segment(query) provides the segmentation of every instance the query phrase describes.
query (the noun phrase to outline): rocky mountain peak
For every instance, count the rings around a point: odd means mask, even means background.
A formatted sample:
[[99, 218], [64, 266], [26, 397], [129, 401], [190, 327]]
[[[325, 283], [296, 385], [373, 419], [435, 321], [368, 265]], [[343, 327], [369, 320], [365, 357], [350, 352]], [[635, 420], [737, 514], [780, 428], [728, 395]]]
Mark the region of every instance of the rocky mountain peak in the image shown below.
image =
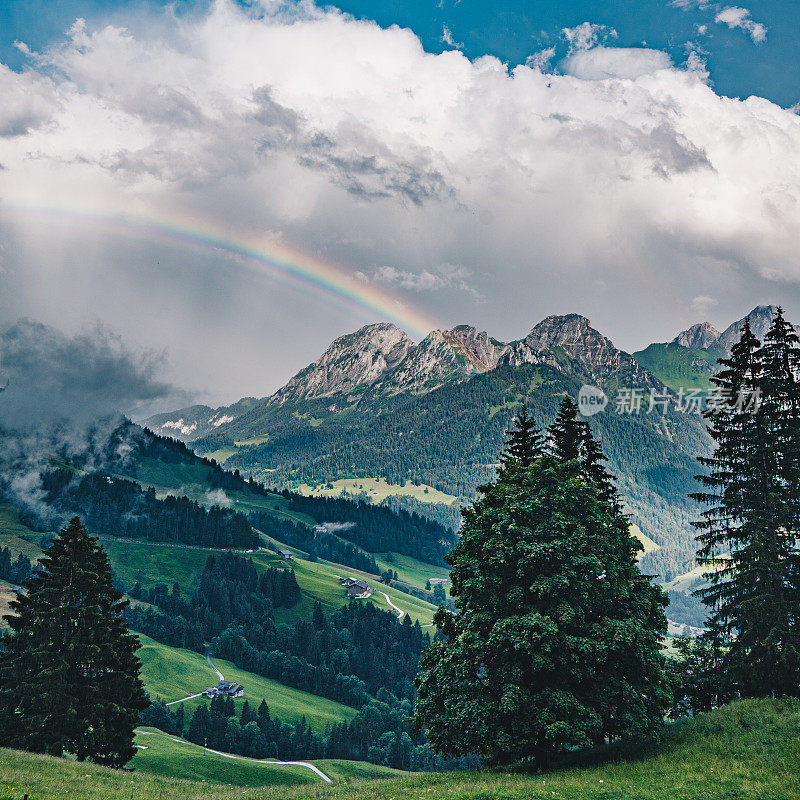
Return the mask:
[[571, 348], [582, 346], [589, 340], [603, 339], [610, 344], [608, 340], [591, 327], [589, 319], [579, 314], [570, 314], [566, 315], [550, 315], [536, 325], [524, 340], [526, 344], [534, 350], [539, 351], [546, 350], [558, 347]]
[[454, 346], [462, 348], [463, 353], [472, 361], [476, 371], [486, 371], [494, 368], [503, 354], [509, 350], [508, 345], [491, 337], [484, 331], [479, 333], [475, 327], [467, 325], [458, 325], [448, 332], [450, 339]]
[[693, 325], [679, 334], [672, 341], [673, 344], [677, 344], [690, 349], [699, 350], [705, 350], [714, 346], [717, 342], [721, 335], [709, 322], [703, 322]]
[[756, 307], [743, 318], [730, 325], [719, 337], [716, 344], [730, 354], [731, 348], [740, 338], [745, 321], [749, 321], [751, 330], [755, 336], [761, 341], [769, 328], [777, 308], [773, 305], [764, 305]]
[[403, 361], [414, 343], [406, 333], [391, 323], [378, 323], [365, 326], [355, 332], [338, 337], [317, 360], [302, 370], [273, 396], [273, 400], [283, 402], [288, 399], [306, 399], [350, 392], [358, 386], [374, 384], [394, 369]]
[[629, 354], [616, 348], [612, 341], [592, 327], [589, 319], [579, 314], [549, 316], [536, 325], [524, 340], [513, 345], [500, 361], [513, 367], [526, 363], [545, 364], [578, 377], [587, 382], [602, 386], [614, 372], [630, 386], [651, 387], [660, 390], [664, 388], [662, 383], [643, 367]]

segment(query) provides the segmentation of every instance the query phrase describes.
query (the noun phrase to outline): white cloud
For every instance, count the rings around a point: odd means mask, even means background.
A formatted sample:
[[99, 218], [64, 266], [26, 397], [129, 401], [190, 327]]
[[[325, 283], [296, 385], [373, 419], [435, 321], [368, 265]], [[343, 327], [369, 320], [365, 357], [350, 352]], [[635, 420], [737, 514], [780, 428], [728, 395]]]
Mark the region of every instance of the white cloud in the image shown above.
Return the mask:
[[371, 278], [363, 273], [359, 276], [364, 280], [370, 280], [390, 286], [397, 286], [417, 292], [439, 290], [447, 288], [455, 288], [477, 296], [474, 288], [467, 282], [471, 272], [462, 267], [446, 264], [433, 269], [424, 269], [420, 271], [405, 270], [390, 266], [383, 266], [373, 270]]
[[[170, 347], [172, 363], [184, 364], [187, 385], [196, 385], [196, 352], [201, 339], [209, 372], [224, 374], [233, 396], [263, 391], [246, 364], [265, 364], [264, 341], [283, 342], [269, 354], [281, 368], [257, 371], [277, 381], [314, 356], [344, 326], [368, 321], [297, 296], [212, 254], [199, 258], [158, 240], [113, 241], [87, 224], [56, 226], [10, 213], [17, 204], [132, 213], [166, 219], [207, 219], [233, 236], [278, 232], [283, 240], [375, 279], [374, 264], [402, 265], [382, 278], [400, 298], [440, 317], [442, 324], [473, 320], [499, 337], [514, 338], [548, 313], [580, 308], [623, 343], [640, 344], [651, 325], [715, 289], [702, 283], [707, 275], [728, 286], [726, 300], [740, 317], [753, 295], [767, 295], [765, 280], [800, 287], [796, 245], [800, 231], [800, 118], [761, 98], [724, 98], [705, 83], [698, 62], [679, 69], [661, 51], [597, 45], [604, 33], [590, 26], [572, 33], [564, 75], [542, 71], [535, 63], [510, 70], [495, 57], [471, 61], [457, 50], [428, 54], [413, 33], [305, 5], [258, 10], [219, 0], [206, 13], [178, 18], [165, 14], [136, 29], [75, 25], [63, 43], [31, 57], [28, 70], [0, 70], [1, 129], [0, 233], [6, 246], [0, 315], [26, 313], [55, 321], [65, 307], [75, 328], [80, 316], [99, 315], [147, 347]], [[285, 327], [308, 315], [315, 320], [286, 344]], [[478, 310], [468, 291], [452, 291], [462, 281], [487, 299]], [[438, 264], [460, 265], [468, 278], [435, 270]], [[141, 308], [164, 320], [143, 327]], [[621, 296], [628, 301], [624, 320], [616, 311]]]
[[532, 68], [543, 72], [549, 69], [553, 58], [554, 58], [556, 50], [554, 46], [542, 50], [530, 56], [526, 60], [526, 65]]
[[584, 80], [596, 81], [614, 78], [633, 80], [660, 70], [668, 69], [673, 66], [670, 57], [665, 53], [656, 50], [641, 48], [611, 48], [603, 46], [597, 46], [587, 50], [579, 50], [563, 60], [561, 66], [564, 73]]
[[702, 295], [692, 298], [691, 304], [692, 310], [699, 315], [704, 316], [712, 309], [716, 307], [719, 303], [717, 299], [707, 296]]
[[447, 25], [443, 25], [441, 41], [448, 45], [457, 49], [463, 48], [463, 43], [456, 42], [451, 31]]
[[617, 34], [616, 30], [607, 26], [588, 22], [584, 22], [579, 25], [572, 28], [566, 28], [562, 29], [562, 34], [566, 39], [569, 44], [570, 52], [583, 50], [587, 50], [610, 38], [617, 38]]
[[766, 38], [767, 28], [763, 23], [755, 22], [751, 17], [751, 13], [748, 9], [740, 7], [724, 7], [715, 17], [715, 22], [725, 24], [731, 29], [740, 28], [749, 34], [754, 43], [760, 43], [764, 42]]

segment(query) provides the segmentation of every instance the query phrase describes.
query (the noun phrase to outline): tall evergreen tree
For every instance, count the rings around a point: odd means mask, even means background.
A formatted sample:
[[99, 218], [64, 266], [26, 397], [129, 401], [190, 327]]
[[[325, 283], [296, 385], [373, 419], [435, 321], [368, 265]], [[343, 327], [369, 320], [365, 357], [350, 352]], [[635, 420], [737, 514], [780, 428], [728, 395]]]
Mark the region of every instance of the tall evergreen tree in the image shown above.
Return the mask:
[[585, 475], [597, 486], [599, 499], [621, 508], [621, 503], [618, 494], [614, 477], [607, 470], [605, 464], [607, 460], [600, 445], [594, 437], [588, 425], [584, 420], [581, 424], [583, 430], [582, 447], [582, 461]]
[[796, 334], [778, 313], [762, 347], [746, 323], [730, 357], [721, 361], [723, 368], [713, 380], [718, 389], [706, 416], [716, 448], [711, 457], [700, 459], [710, 473], [699, 478], [707, 490], [694, 496], [709, 506], [698, 523], [699, 561], [709, 567], [709, 586], [698, 593], [710, 608], [708, 640], [724, 654], [721, 663], [726, 676], [744, 696], [797, 695], [800, 691], [800, 633], [797, 548], [798, 486], [796, 479], [798, 464], [797, 440], [800, 435], [796, 378], [798, 355]]
[[527, 405], [523, 403], [522, 408], [518, 416], [514, 419], [513, 428], [509, 431], [510, 437], [505, 446], [505, 450], [500, 459], [502, 467], [506, 467], [510, 465], [527, 467], [544, 453], [544, 441], [534, 419], [528, 412]]
[[116, 767], [124, 766], [134, 755], [133, 733], [141, 712], [149, 703], [139, 676], [138, 639], [129, 633], [122, 613], [127, 603], [113, 585], [113, 576], [105, 551], [76, 518], [61, 532], [44, 554], [21, 595], [9, 605], [13, 613], [5, 617], [11, 628], [0, 656], [0, 742], [6, 746], [59, 756], [68, 751], [78, 758]]
[[548, 431], [549, 451], [554, 458], [562, 463], [574, 460], [581, 463], [586, 477], [596, 484], [600, 499], [619, 506], [620, 502], [614, 478], [607, 470], [605, 464], [607, 460], [600, 445], [594, 437], [586, 420], [579, 418], [578, 407], [569, 396], [564, 396], [556, 419]]
[[640, 573], [635, 559], [640, 546], [628, 533], [628, 520], [613, 506], [603, 501], [575, 458], [562, 463], [547, 454], [530, 464], [503, 470], [497, 482], [482, 488], [482, 497], [466, 511], [459, 541], [447, 560], [452, 564], [451, 584], [458, 611], [456, 616], [440, 609], [435, 617], [441, 636], [423, 653], [416, 682], [418, 693], [414, 729], [425, 729], [433, 750], [451, 756], [479, 753], [494, 764], [529, 758], [544, 766], [557, 752], [618, 737], [649, 734], [660, 725], [669, 696], [660, 639], [666, 630], [663, 592]]
[[563, 463], [581, 458], [585, 434], [582, 423], [578, 419], [578, 408], [576, 404], [569, 396], [565, 396], [562, 400], [556, 419], [548, 430], [549, 451], [556, 460]]

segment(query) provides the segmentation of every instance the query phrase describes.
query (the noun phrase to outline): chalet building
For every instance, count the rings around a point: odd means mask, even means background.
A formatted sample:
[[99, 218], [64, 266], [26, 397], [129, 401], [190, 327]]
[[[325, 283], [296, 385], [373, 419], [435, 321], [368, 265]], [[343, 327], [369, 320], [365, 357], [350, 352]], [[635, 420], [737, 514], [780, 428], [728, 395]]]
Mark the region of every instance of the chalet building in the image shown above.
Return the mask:
[[241, 697], [243, 694], [243, 686], [235, 682], [224, 680], [220, 680], [216, 687], [210, 687], [202, 693], [205, 696], [210, 697], [223, 696], [232, 698]]
[[372, 590], [365, 580], [352, 580], [347, 586], [347, 595], [349, 599], [356, 599], [367, 598], [373, 593]]
[[292, 559], [294, 555], [292, 551], [284, 550], [280, 550], [279, 553], [284, 559]]
[[438, 584], [443, 585], [447, 583], [448, 583], [448, 579], [442, 578], [432, 578], [428, 580], [432, 587], [433, 586]]

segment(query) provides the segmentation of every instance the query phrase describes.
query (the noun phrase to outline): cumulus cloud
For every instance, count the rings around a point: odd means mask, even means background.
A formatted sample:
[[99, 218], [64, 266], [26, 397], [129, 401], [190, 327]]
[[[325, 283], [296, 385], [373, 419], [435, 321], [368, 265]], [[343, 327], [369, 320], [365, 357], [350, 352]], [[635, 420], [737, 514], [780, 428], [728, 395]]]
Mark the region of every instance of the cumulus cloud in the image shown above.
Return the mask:
[[390, 266], [384, 266], [377, 268], [370, 277], [363, 273], [359, 273], [363, 280], [370, 280], [390, 286], [397, 286], [417, 292], [439, 290], [447, 288], [455, 288], [477, 296], [477, 291], [467, 282], [470, 272], [462, 267], [451, 265], [442, 265], [434, 269], [425, 269], [419, 272], [400, 269]]
[[[0, 318], [48, 308], [51, 322], [66, 304], [74, 322], [91, 312], [158, 349], [166, 347], [187, 384], [200, 365], [231, 392], [225, 399], [270, 391], [347, 327], [374, 321], [374, 312], [343, 312], [308, 293], [292, 294], [277, 282], [229, 264], [225, 255], [179, 251], [171, 240], [117, 240], [92, 228], [93, 212], [138, 214], [165, 220], [210, 220], [216, 229], [285, 242], [391, 287], [399, 302], [416, 303], [442, 326], [470, 320], [501, 338], [515, 338], [548, 313], [580, 308], [624, 346], [642, 346], [655, 319], [670, 327], [670, 308], [687, 308], [695, 296], [716, 294], [704, 280], [729, 286], [718, 313], [738, 317], [753, 295], [766, 296], [765, 282], [778, 280], [789, 295], [800, 282], [796, 245], [800, 222], [800, 118], [766, 100], [721, 98], [706, 81], [700, 56], [681, 68], [656, 49], [612, 47], [613, 31], [587, 23], [563, 34], [572, 49], [558, 74], [546, 69], [547, 55], [511, 70], [492, 56], [471, 60], [458, 50], [427, 54], [414, 33], [303, 4], [243, 5], [217, 0], [205, 11], [183, 16], [155, 15], [132, 31], [118, 25], [75, 24], [63, 41], [31, 56], [27, 70], [0, 72], [3, 96], [15, 99], [0, 111], [0, 165], [0, 232], [6, 244]], [[82, 209], [86, 223], [55, 226], [25, 213], [41, 205]], [[440, 264], [460, 265], [465, 277], [437, 271]], [[478, 308], [471, 293], [459, 290], [461, 280], [486, 299]], [[393, 273], [375, 274], [375, 264], [396, 265]], [[629, 303], [624, 319], [616, 311], [623, 295]]]
[[69, 337], [53, 328], [28, 319], [23, 319], [0, 333], [0, 420], [0, 429], [46, 425], [63, 421], [86, 422], [115, 413], [128, 412], [141, 404], [165, 398], [173, 392], [172, 388], [158, 377], [164, 366], [162, 357], [152, 353], [136, 353], [127, 348], [120, 338], [99, 327], [90, 333]]
[[597, 46], [590, 49], [581, 49], [565, 58], [562, 64], [562, 70], [567, 74], [583, 80], [597, 81], [615, 78], [634, 80], [645, 75], [672, 67], [671, 59], [667, 54], [660, 51], [642, 48], [611, 48], [603, 46]]
[[699, 315], [704, 316], [719, 304], [717, 299], [709, 296], [700, 295], [692, 298], [691, 305], [692, 310]]
[[605, 40], [617, 38], [617, 34], [616, 30], [605, 25], [584, 22], [579, 25], [572, 28], [566, 28], [562, 29], [562, 34], [567, 41], [571, 51], [589, 50]]
[[751, 17], [751, 13], [748, 9], [740, 7], [725, 7], [716, 14], [715, 18], [715, 22], [727, 25], [731, 29], [740, 28], [749, 34], [754, 43], [762, 43], [766, 40], [767, 28], [763, 23], [755, 22]]

